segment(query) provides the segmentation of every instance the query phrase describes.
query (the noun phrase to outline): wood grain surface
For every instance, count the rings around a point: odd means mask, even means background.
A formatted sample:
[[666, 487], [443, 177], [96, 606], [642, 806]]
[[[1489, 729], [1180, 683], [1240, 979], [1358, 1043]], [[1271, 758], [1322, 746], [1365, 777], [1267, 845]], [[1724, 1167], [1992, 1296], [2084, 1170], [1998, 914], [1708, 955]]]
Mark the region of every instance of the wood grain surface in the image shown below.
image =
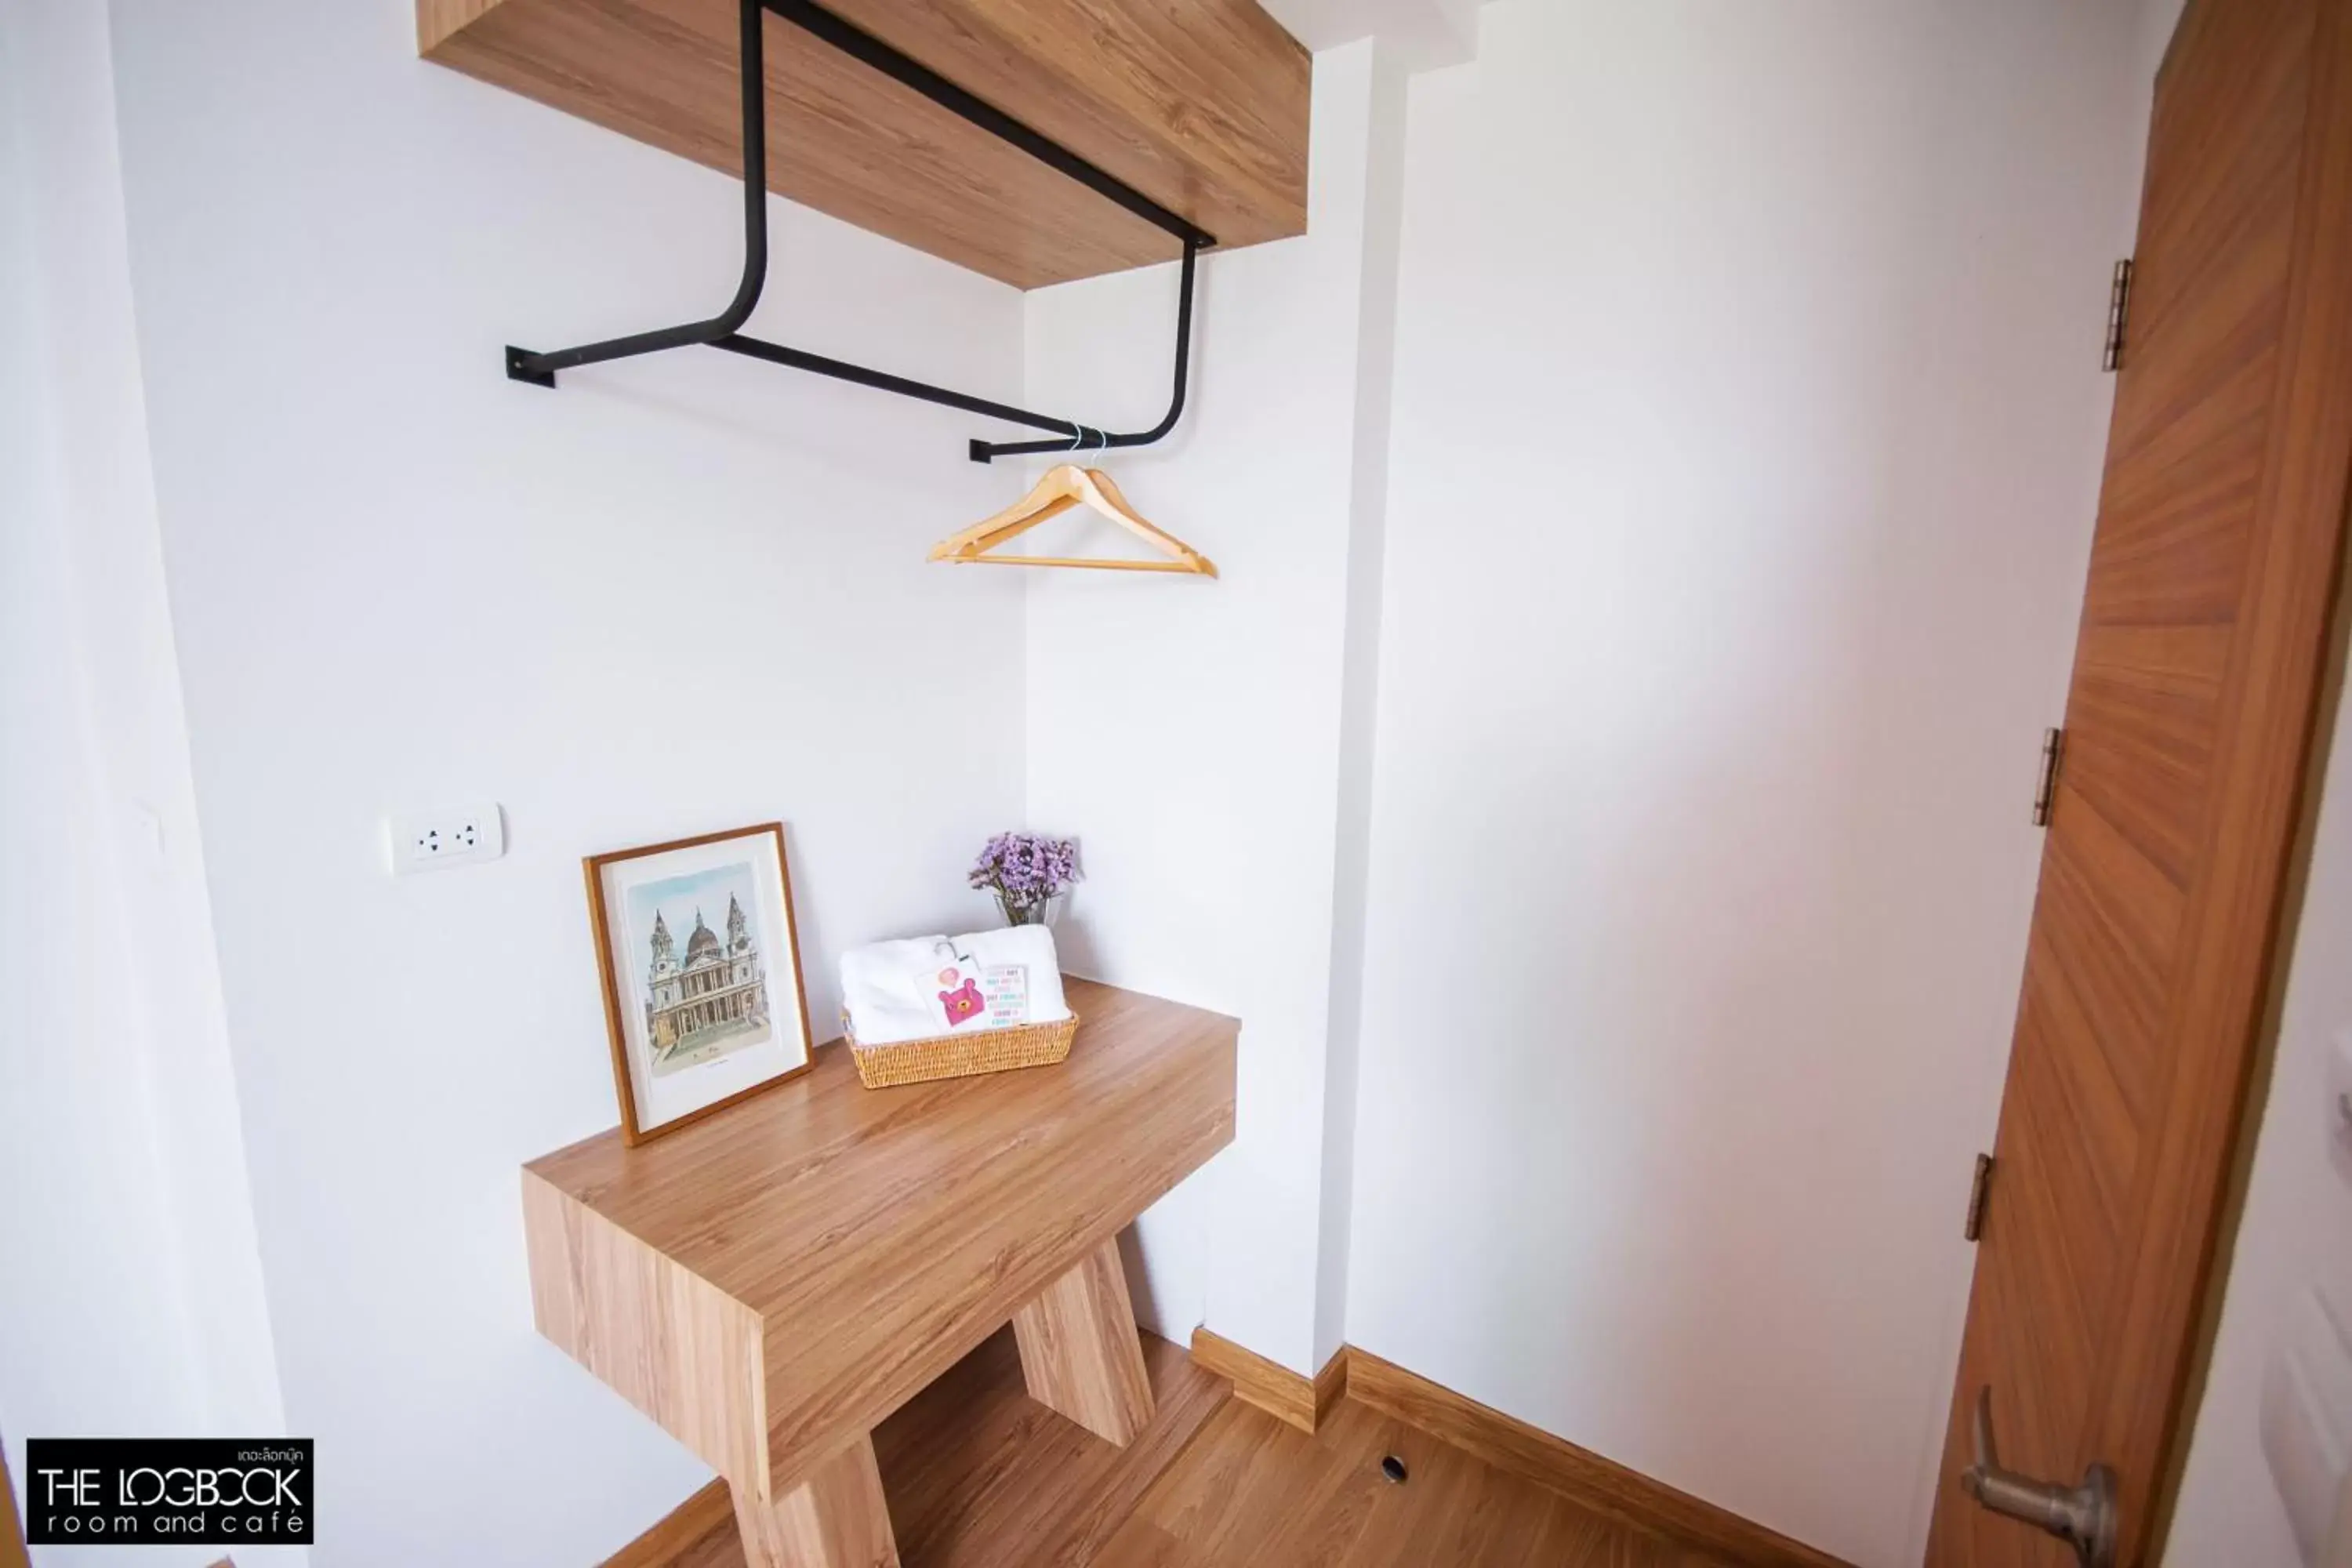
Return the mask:
[[2065, 759], [2044, 854], [1928, 1557], [1935, 1565], [2072, 1564], [2065, 1545], [1975, 1507], [1958, 1483], [1970, 1455], [1970, 1410], [1986, 1387], [2003, 1467], [2072, 1486], [2095, 1459], [2119, 1474], [2124, 1568], [2147, 1563], [2217, 1238], [2221, 1205], [2273, 963], [2343, 539], [2347, 469], [2352, 469], [2352, 5], [2344, 0], [2196, 0], [2180, 21], [2156, 96], [2131, 307], [2067, 712]]
[[653, 1526], [602, 1563], [599, 1568], [743, 1568], [744, 1551], [731, 1500], [731, 1489], [724, 1477], [712, 1479]]
[[1027, 1397], [1015, 1342], [1008, 1332], [992, 1339], [880, 1428], [875, 1439], [907, 1562], [927, 1568], [1076, 1568], [1094, 1560], [1148, 1490], [1230, 1395], [1223, 1381], [1195, 1367], [1181, 1349], [1148, 1333], [1141, 1341], [1154, 1399], [1150, 1422], [1124, 1447], [1115, 1447]]
[[675, 1133], [631, 1149], [614, 1130], [530, 1163], [525, 1176], [535, 1301], [543, 1330], [718, 1468], [772, 1501], [808, 1466], [868, 1432], [1232, 1139], [1237, 1023], [1227, 1017], [1085, 981], [1067, 982], [1069, 1004], [1087, 1019], [1066, 1064], [869, 1092], [840, 1046], [821, 1049], [816, 1070]]
[[[830, 0], [835, 13], [1215, 235], [1225, 248], [1304, 233], [1311, 62], [1304, 50], [1253, 0], [1189, 0], [1180, 7], [1146, 0]], [[1173, 258], [1177, 241], [1142, 219], [773, 16], [766, 20], [770, 184], [779, 194], [1024, 289]], [[736, 0], [418, 0], [419, 50], [426, 58], [719, 170], [740, 174]]]
[[[1150, 1423], [1124, 1447], [1113, 1447], [1028, 1397], [1014, 1337], [1009, 1329], [992, 1337], [883, 1424], [873, 1439], [902, 1560], [918, 1568], [1077, 1568], [1090, 1561], [1230, 1393], [1223, 1381], [1197, 1368], [1180, 1349], [1147, 1332], [1140, 1342], [1154, 1399]], [[723, 1479], [713, 1482], [607, 1563], [605, 1568], [743, 1568], [742, 1550]]]
[[[1603, 1511], [1558, 1489], [1556, 1470], [1537, 1480], [1484, 1458], [1433, 1431], [1350, 1397], [1340, 1399], [1313, 1436], [1230, 1397], [1229, 1385], [1154, 1335], [1143, 1339], [1156, 1398], [1152, 1425], [1125, 1450], [1110, 1447], [1025, 1396], [1017, 1350], [1009, 1332], [993, 1337], [881, 1426], [874, 1439], [903, 1562], [910, 1568], [1724, 1568], [1783, 1561], [1747, 1552], [1755, 1538], [1735, 1536], [1736, 1550], [1718, 1554], [1669, 1531]], [[744, 1560], [716, 1482], [607, 1568], [740, 1568]], [[1406, 1482], [1388, 1482], [1380, 1463], [1392, 1454], [1406, 1466]]]
[[765, 1478], [767, 1446], [756, 1412], [762, 1382], [762, 1324], [756, 1314], [600, 1214], [590, 1205], [526, 1168], [522, 1179], [525, 1234], [536, 1328], [722, 1475]]
[[28, 1568], [28, 1555], [16, 1509], [16, 1500], [4, 1453], [0, 1453], [0, 1568]]
[[799, 1479], [770, 1503], [752, 1495], [749, 1488], [730, 1487], [730, 1500], [747, 1568], [901, 1568], [872, 1443], [863, 1435], [829, 1458], [803, 1470]]
[[1191, 1354], [1199, 1364], [1233, 1383], [1235, 1396], [1309, 1435], [1345, 1391], [1346, 1346], [1334, 1355], [1312, 1379], [1202, 1327], [1195, 1329], [1191, 1340]]
[[1347, 1398], [1415, 1426], [1507, 1474], [1549, 1488], [1593, 1513], [1675, 1541], [1702, 1552], [1756, 1568], [1844, 1568], [1837, 1559], [1537, 1428], [1361, 1350], [1349, 1346], [1345, 1353]]
[[1151, 1416], [1151, 1391], [1116, 1237], [1104, 1242], [1015, 1313], [1013, 1323], [1027, 1389], [1033, 1398], [1115, 1446], [1124, 1446], [1144, 1429]]
[[[1349, 1397], [1311, 1436], [1237, 1399], [1223, 1405], [1093, 1561], [1097, 1568], [1726, 1568], [1728, 1563], [1665, 1535], [1603, 1516], [1554, 1490], [1492, 1464], [1421, 1428]], [[1385, 1479], [1381, 1461], [1392, 1454], [1406, 1468], [1402, 1484]]]

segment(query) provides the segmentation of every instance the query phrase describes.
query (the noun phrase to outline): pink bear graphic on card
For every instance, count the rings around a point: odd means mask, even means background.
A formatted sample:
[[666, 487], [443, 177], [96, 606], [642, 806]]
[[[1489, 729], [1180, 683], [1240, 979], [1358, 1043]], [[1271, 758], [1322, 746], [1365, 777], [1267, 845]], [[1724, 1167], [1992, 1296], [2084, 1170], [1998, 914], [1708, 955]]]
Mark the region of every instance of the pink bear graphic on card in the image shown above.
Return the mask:
[[967, 978], [960, 989], [952, 992], [943, 991], [937, 994], [946, 1011], [948, 1021], [951, 1027], [981, 1016], [985, 1009], [983, 997], [975, 982]]

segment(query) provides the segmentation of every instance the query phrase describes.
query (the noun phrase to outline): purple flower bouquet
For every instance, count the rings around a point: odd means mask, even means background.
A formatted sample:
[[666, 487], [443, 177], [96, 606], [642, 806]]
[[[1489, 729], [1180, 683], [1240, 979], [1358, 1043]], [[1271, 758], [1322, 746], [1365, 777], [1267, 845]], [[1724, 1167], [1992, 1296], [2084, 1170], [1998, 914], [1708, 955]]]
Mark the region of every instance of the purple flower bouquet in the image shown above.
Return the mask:
[[1058, 900], [1079, 878], [1076, 839], [1008, 831], [991, 837], [969, 874], [970, 886], [992, 891], [1009, 925], [1050, 924]]

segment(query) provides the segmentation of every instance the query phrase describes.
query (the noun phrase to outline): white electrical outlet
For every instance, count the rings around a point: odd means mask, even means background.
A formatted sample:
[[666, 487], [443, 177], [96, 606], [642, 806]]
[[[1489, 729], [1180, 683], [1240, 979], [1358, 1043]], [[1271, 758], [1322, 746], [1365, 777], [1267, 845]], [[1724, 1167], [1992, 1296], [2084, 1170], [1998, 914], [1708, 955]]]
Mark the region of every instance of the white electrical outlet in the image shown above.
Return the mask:
[[392, 875], [405, 876], [427, 870], [487, 861], [500, 858], [504, 849], [503, 822], [498, 805], [489, 803], [468, 806], [396, 813], [386, 818], [387, 842]]

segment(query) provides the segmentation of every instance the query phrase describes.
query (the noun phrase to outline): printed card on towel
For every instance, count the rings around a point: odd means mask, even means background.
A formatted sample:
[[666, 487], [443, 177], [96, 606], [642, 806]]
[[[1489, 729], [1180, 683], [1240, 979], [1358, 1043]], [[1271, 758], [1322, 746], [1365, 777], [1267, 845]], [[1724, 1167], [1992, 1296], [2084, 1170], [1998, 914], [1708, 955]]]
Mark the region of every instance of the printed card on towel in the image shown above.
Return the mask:
[[976, 1024], [984, 1028], [987, 1010], [981, 966], [949, 951], [944, 951], [925, 988], [932, 997], [941, 1033], [951, 1033]]
[[1030, 1020], [1028, 970], [1025, 964], [1000, 963], [986, 966], [982, 972], [982, 987], [991, 1029], [1025, 1026]]
[[984, 964], [970, 954], [943, 942], [936, 965], [925, 976], [925, 988], [931, 998], [942, 1034], [1009, 1027], [1028, 1023], [1030, 1015], [1027, 965], [1013, 963]]

